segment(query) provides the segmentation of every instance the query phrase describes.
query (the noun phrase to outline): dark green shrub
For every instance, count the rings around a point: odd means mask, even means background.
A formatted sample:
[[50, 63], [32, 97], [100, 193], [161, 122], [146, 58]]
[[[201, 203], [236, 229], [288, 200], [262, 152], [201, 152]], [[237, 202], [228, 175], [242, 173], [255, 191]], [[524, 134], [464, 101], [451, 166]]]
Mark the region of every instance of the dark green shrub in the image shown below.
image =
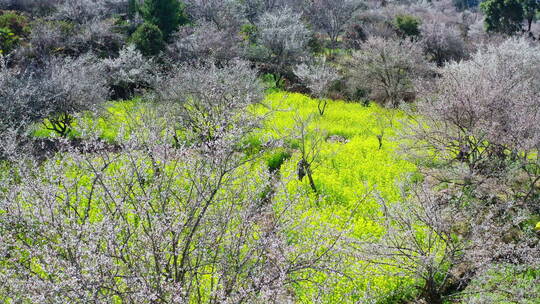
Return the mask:
[[399, 33], [403, 37], [410, 37], [414, 38], [420, 35], [420, 30], [421, 20], [413, 16], [407, 15], [397, 15], [395, 21], [395, 25]]
[[258, 30], [256, 26], [252, 24], [243, 24], [241, 28], [240, 32], [244, 41], [248, 42], [252, 44], [256, 43], [257, 35]]
[[240, 144], [237, 149], [243, 151], [246, 155], [250, 155], [251, 156], [260, 153], [263, 147], [262, 148], [263, 144], [261, 137], [255, 134], [254, 134], [247, 136]]
[[322, 40], [317, 34], [313, 33], [311, 35], [307, 45], [311, 53], [315, 54], [319, 54], [324, 52], [325, 48], [324, 46], [324, 42]]
[[[356, 88], [352, 96], [352, 99], [356, 101], [363, 101], [361, 102], [367, 106], [368, 104], [369, 106], [369, 91], [364, 88]], [[366, 102], [367, 100], [367, 104], [365, 104]]]
[[343, 40], [344, 44], [345, 47], [349, 49], [353, 49], [357, 50], [361, 48], [362, 43], [368, 38], [366, 33], [362, 25], [357, 23], [356, 23], [349, 25], [344, 34]]
[[12, 51], [17, 45], [20, 38], [11, 31], [11, 29], [4, 27], [0, 27], [0, 54], [6, 54]]
[[11, 30], [11, 32], [18, 36], [22, 37], [23, 36], [27, 36], [30, 32], [28, 18], [24, 16], [14, 13], [6, 13], [0, 16], [0, 28], [7, 28]]
[[0, 54], [6, 54], [10, 52], [17, 47], [19, 42], [22, 37], [26, 37], [30, 31], [28, 25], [28, 19], [24, 16], [13, 13], [7, 13], [0, 15]]
[[274, 74], [270, 73], [269, 73], [262, 75], [262, 80], [265, 85], [269, 91], [276, 91], [283, 90], [285, 86], [284, 79], [279, 77]]
[[163, 35], [161, 31], [156, 25], [146, 22], [141, 25], [136, 30], [131, 37], [131, 42], [135, 44], [137, 48], [146, 56], [153, 56], [158, 54], [162, 50], [164, 46], [164, 42]]
[[267, 165], [270, 172], [275, 172], [279, 170], [284, 162], [290, 158], [291, 158], [292, 154], [288, 151], [283, 149], [281, 149], [271, 154], [270, 154], [266, 160]]

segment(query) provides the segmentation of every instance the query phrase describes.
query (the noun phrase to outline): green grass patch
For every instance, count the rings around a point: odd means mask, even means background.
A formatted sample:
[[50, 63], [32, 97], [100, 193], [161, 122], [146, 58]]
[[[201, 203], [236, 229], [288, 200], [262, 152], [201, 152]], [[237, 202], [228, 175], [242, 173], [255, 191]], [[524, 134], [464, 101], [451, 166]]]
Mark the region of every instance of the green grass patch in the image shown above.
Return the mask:
[[[350, 237], [361, 239], [380, 235], [384, 232], [372, 219], [380, 214], [379, 205], [370, 193], [376, 192], [385, 199], [392, 202], [401, 199], [401, 194], [398, 184], [412, 177], [418, 178], [415, 165], [407, 161], [395, 152], [398, 143], [393, 139], [400, 126], [399, 120], [406, 119], [405, 114], [397, 110], [384, 109], [374, 104], [367, 107], [357, 103], [349, 103], [342, 101], [330, 101], [324, 116], [318, 114], [317, 105], [318, 101], [301, 94], [282, 92], [275, 92], [268, 95], [263, 106], [254, 107], [254, 111], [261, 115], [270, 115], [264, 127], [258, 134], [262, 138], [282, 141], [284, 146], [269, 156], [267, 163], [270, 168], [280, 168], [282, 179], [289, 180], [287, 195], [296, 194], [309, 197], [296, 206], [304, 213], [306, 218], [311, 217], [330, 227], [337, 227], [341, 221], [353, 216], [353, 223]], [[364, 274], [352, 281], [345, 278], [335, 279], [323, 274], [314, 272], [306, 283], [297, 287], [295, 291], [301, 303], [308, 303], [317, 295], [317, 283], [331, 284], [331, 292], [322, 296], [322, 303], [354, 303], [362, 300], [365, 293], [378, 294], [380, 303], [394, 303], [411, 298], [414, 292], [411, 279], [397, 276], [388, 276], [386, 271], [351, 261], [348, 270]], [[297, 163], [300, 159], [298, 139], [291, 138], [295, 128], [295, 117], [311, 117], [311, 132], [319, 132], [324, 139], [318, 159], [313, 163], [313, 178], [320, 193], [319, 197], [313, 193], [306, 177], [301, 181], [296, 178]], [[295, 231], [290, 234], [293, 241], [317, 235], [317, 231]], [[379, 150], [379, 142], [377, 138], [378, 134], [384, 134], [383, 147]], [[329, 140], [336, 135], [342, 140]]]
[[[116, 141], [117, 137], [125, 130], [141, 119], [141, 114], [144, 109], [145, 103], [139, 99], [110, 102], [104, 106], [102, 110], [96, 113], [86, 112], [76, 114], [71, 127], [71, 131], [68, 135], [70, 138], [85, 137], [89, 135], [95, 135], [104, 140], [111, 143]], [[32, 136], [40, 138], [49, 138], [58, 136], [55, 132], [46, 128], [47, 120], [44, 122], [35, 125], [31, 133]]]

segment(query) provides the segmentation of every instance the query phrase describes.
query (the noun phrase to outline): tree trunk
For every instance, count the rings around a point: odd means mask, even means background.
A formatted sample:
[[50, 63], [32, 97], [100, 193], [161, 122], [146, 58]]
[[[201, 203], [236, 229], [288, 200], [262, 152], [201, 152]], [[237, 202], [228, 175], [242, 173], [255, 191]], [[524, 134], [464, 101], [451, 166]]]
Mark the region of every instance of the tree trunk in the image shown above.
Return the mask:
[[313, 179], [312, 176], [311, 171], [308, 167], [307, 169], [307, 174], [309, 181], [310, 185], [312, 189], [315, 193], [319, 193], [318, 192]]
[[442, 296], [437, 287], [437, 285], [435, 281], [434, 283], [434, 279], [431, 279], [426, 281], [423, 293], [423, 297], [426, 301], [427, 303], [432, 304], [443, 304], [443, 300]]

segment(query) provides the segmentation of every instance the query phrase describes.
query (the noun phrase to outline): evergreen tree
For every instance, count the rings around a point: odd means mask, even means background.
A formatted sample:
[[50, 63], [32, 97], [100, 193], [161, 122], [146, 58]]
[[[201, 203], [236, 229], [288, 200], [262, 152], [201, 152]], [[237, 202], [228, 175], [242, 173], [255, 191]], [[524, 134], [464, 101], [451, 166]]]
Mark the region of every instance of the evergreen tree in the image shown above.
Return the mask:
[[163, 36], [161, 31], [156, 25], [146, 22], [138, 27], [131, 37], [131, 42], [136, 45], [137, 49], [139, 49], [143, 55], [148, 56], [153, 56], [158, 54], [164, 47], [164, 43]]
[[395, 25], [399, 33], [403, 37], [410, 37], [412, 38], [420, 36], [420, 30], [421, 20], [413, 16], [409, 15], [397, 15], [395, 19]]
[[522, 28], [522, 23], [524, 19], [524, 10], [522, 4], [517, 0], [486, 0], [479, 5], [485, 16], [485, 21], [486, 30], [490, 32], [499, 32], [501, 33], [512, 34], [518, 31]]
[[128, 17], [131, 19], [133, 19], [135, 16], [138, 10], [137, 0], [128, 0]]
[[160, 29], [163, 34], [164, 39], [167, 39], [179, 26], [187, 23], [187, 18], [184, 12], [184, 5], [178, 0], [145, 0], [140, 9], [143, 19], [147, 22], [155, 25]]
[[540, 9], [540, 1], [538, 0], [520, 0], [523, 8], [524, 14], [524, 16], [527, 21], [527, 28], [529, 32], [531, 31], [531, 27], [533, 22], [536, 15]]
[[463, 11], [468, 9], [475, 8], [478, 6], [480, 1], [478, 0], [452, 0], [452, 2], [458, 11]]

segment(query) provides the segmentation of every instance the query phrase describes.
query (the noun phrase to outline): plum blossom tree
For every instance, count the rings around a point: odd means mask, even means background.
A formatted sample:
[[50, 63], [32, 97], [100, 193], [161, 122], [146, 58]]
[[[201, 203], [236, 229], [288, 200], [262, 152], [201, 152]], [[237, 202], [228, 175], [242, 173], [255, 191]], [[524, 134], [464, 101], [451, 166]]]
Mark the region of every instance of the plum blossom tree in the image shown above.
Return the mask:
[[[258, 120], [245, 110], [247, 106], [261, 101], [263, 97], [263, 87], [257, 77], [256, 71], [250, 68], [249, 64], [242, 61], [236, 60], [219, 67], [214, 62], [204, 62], [194, 65], [184, 64], [177, 67], [169, 79], [164, 84], [158, 96], [163, 103], [170, 105], [166, 108], [174, 116], [171, 120], [176, 122], [174, 126], [176, 134], [189, 138], [194, 144], [205, 146], [212, 149], [212, 145], [226, 142], [237, 141], [257, 124]], [[182, 141], [175, 137], [177, 143]]]
[[409, 40], [396, 40], [392, 39], [388, 40], [376, 37], [370, 37], [362, 46], [361, 50], [354, 52], [351, 59], [347, 64], [351, 65], [350, 77], [355, 87], [367, 89], [370, 93], [370, 97], [392, 107], [397, 107], [402, 100], [410, 99], [416, 92], [414, 81], [420, 78], [427, 76], [430, 72], [431, 66], [423, 55], [420, 46], [416, 43]]
[[460, 266], [464, 261], [464, 254], [468, 244], [456, 236], [454, 231], [456, 223], [461, 222], [460, 213], [455, 211], [448, 203], [449, 197], [443, 193], [435, 193], [427, 185], [412, 185], [408, 193], [403, 195], [404, 202], [390, 203], [381, 198], [379, 200], [383, 217], [377, 216], [374, 220], [385, 229], [384, 235], [375, 239], [360, 242], [352, 240], [363, 260], [382, 266], [378, 271], [387, 271], [394, 275], [410, 276], [418, 280], [415, 286], [421, 298], [428, 303], [441, 304], [452, 296], [454, 291], [462, 289], [472, 273], [456, 273], [454, 267]]
[[322, 31], [327, 34], [331, 42], [332, 46], [336, 46], [338, 39], [345, 29], [346, 26], [354, 14], [362, 5], [362, 1], [354, 0], [308, 0], [306, 6], [306, 12], [311, 22], [317, 29]]
[[225, 30], [228, 28], [237, 28], [241, 22], [242, 14], [242, 7], [237, 1], [231, 0], [185, 0], [187, 13], [190, 15], [192, 20], [203, 23], [208, 22], [212, 23], [220, 30]]
[[135, 92], [143, 92], [144, 90], [156, 87], [158, 68], [152, 59], [146, 59], [133, 45], [129, 45], [120, 50], [119, 56], [115, 58], [108, 58], [103, 60], [103, 64], [108, 86], [111, 90], [111, 97], [115, 99], [123, 99], [130, 98]]
[[2, 124], [9, 126], [10, 122], [21, 122], [34, 123], [47, 118], [44, 122], [46, 128], [56, 132], [61, 136], [65, 136], [69, 133], [72, 120], [71, 114], [82, 111], [95, 109], [107, 98], [108, 94], [101, 64], [91, 55], [86, 55], [79, 58], [54, 58], [43, 67], [35, 69], [30, 68], [24, 71], [14, 71], [3, 67], [3, 88], [1, 96], [3, 119], [8, 121]]
[[270, 64], [273, 71], [281, 77], [290, 72], [291, 67], [303, 61], [307, 54], [307, 46], [310, 36], [310, 31], [302, 21], [300, 14], [294, 12], [288, 8], [266, 13], [261, 16], [257, 24], [258, 33], [257, 42], [263, 48], [262, 52], [264, 55], [260, 58], [256, 58], [266, 64]]
[[220, 30], [214, 23], [206, 22], [202, 22], [192, 27], [185, 27], [174, 35], [171, 42], [168, 46], [167, 51], [168, 57], [174, 61], [181, 62], [189, 61], [214, 60], [217, 62], [225, 62], [241, 56], [241, 45], [240, 36], [232, 29], [228, 29]]
[[327, 106], [327, 102], [326, 97], [331, 86], [335, 81], [339, 79], [339, 75], [336, 69], [326, 62], [326, 58], [322, 58], [310, 65], [304, 64], [298, 65], [294, 71], [295, 75], [300, 78], [303, 83], [307, 86], [315, 97], [319, 99], [318, 109], [321, 116], [323, 115]]
[[122, 0], [105, 0], [101, 1], [95, 0], [59, 0], [55, 6], [55, 17], [60, 19], [73, 21], [74, 22], [81, 23], [86, 22], [95, 18], [102, 18], [106, 16], [110, 16], [114, 11], [110, 9], [109, 4], [113, 2], [122, 2]]
[[54, 10], [55, 5], [59, 4], [59, 0], [42, 1], [26, 0], [0, 0], [0, 8], [8, 10], [18, 10], [28, 12], [39, 15], [47, 14]]
[[430, 60], [435, 62], [438, 66], [442, 66], [445, 62], [452, 61], [457, 61], [466, 57], [467, 53], [467, 47], [465, 42], [460, 33], [457, 29], [446, 24], [441, 24], [437, 22], [431, 22], [427, 23], [423, 23], [421, 27], [421, 33], [420, 43], [422, 44], [424, 51], [430, 58]]
[[14, 53], [14, 61], [29, 64], [34, 64], [37, 62], [45, 63], [51, 57], [63, 56], [78, 57], [88, 52], [92, 52], [100, 57], [116, 56], [124, 43], [126, 38], [121, 34], [115, 31], [114, 20], [108, 19], [94, 19], [70, 26], [66, 26], [65, 21], [40, 19], [35, 21], [32, 25], [32, 30], [27, 40], [28, 43], [23, 45]]
[[280, 0], [245, 0], [241, 2], [244, 15], [248, 21], [255, 25], [259, 17], [263, 14], [267, 12], [273, 11], [273, 10], [283, 6], [286, 1]]
[[[536, 269], [540, 262], [538, 253], [540, 240], [534, 230], [534, 217], [539, 211], [538, 207], [540, 172], [540, 163], [536, 153], [540, 142], [537, 122], [540, 111], [538, 100], [540, 89], [538, 78], [538, 47], [523, 39], [509, 39], [498, 45], [486, 46], [473, 55], [469, 61], [453, 62], [440, 69], [435, 83], [425, 92], [424, 101], [417, 106], [421, 117], [412, 127], [412, 138], [417, 146], [410, 146], [408, 152], [425, 156], [426, 150], [438, 157], [422, 170], [431, 186], [446, 196], [442, 209], [456, 217], [448, 222], [454, 234], [466, 243], [462, 253], [463, 267], [474, 273], [483, 273], [494, 265], [506, 265]], [[520, 298], [518, 293], [509, 297]]]
[[468, 147], [467, 160], [473, 168], [490, 152], [495, 153], [497, 149], [525, 152], [537, 148], [540, 143], [538, 126], [534, 122], [538, 119], [539, 111], [537, 103], [539, 93], [538, 68], [536, 63], [539, 58], [538, 47], [530, 45], [526, 40], [510, 39], [497, 46], [487, 46], [473, 55], [470, 61], [450, 63], [439, 72], [441, 76], [437, 81], [435, 88], [419, 109], [446, 131], [429, 134], [445, 136], [444, 140], [433, 138], [432, 145], [438, 141], [441, 145], [434, 145], [440, 152], [459, 153], [462, 147]]

